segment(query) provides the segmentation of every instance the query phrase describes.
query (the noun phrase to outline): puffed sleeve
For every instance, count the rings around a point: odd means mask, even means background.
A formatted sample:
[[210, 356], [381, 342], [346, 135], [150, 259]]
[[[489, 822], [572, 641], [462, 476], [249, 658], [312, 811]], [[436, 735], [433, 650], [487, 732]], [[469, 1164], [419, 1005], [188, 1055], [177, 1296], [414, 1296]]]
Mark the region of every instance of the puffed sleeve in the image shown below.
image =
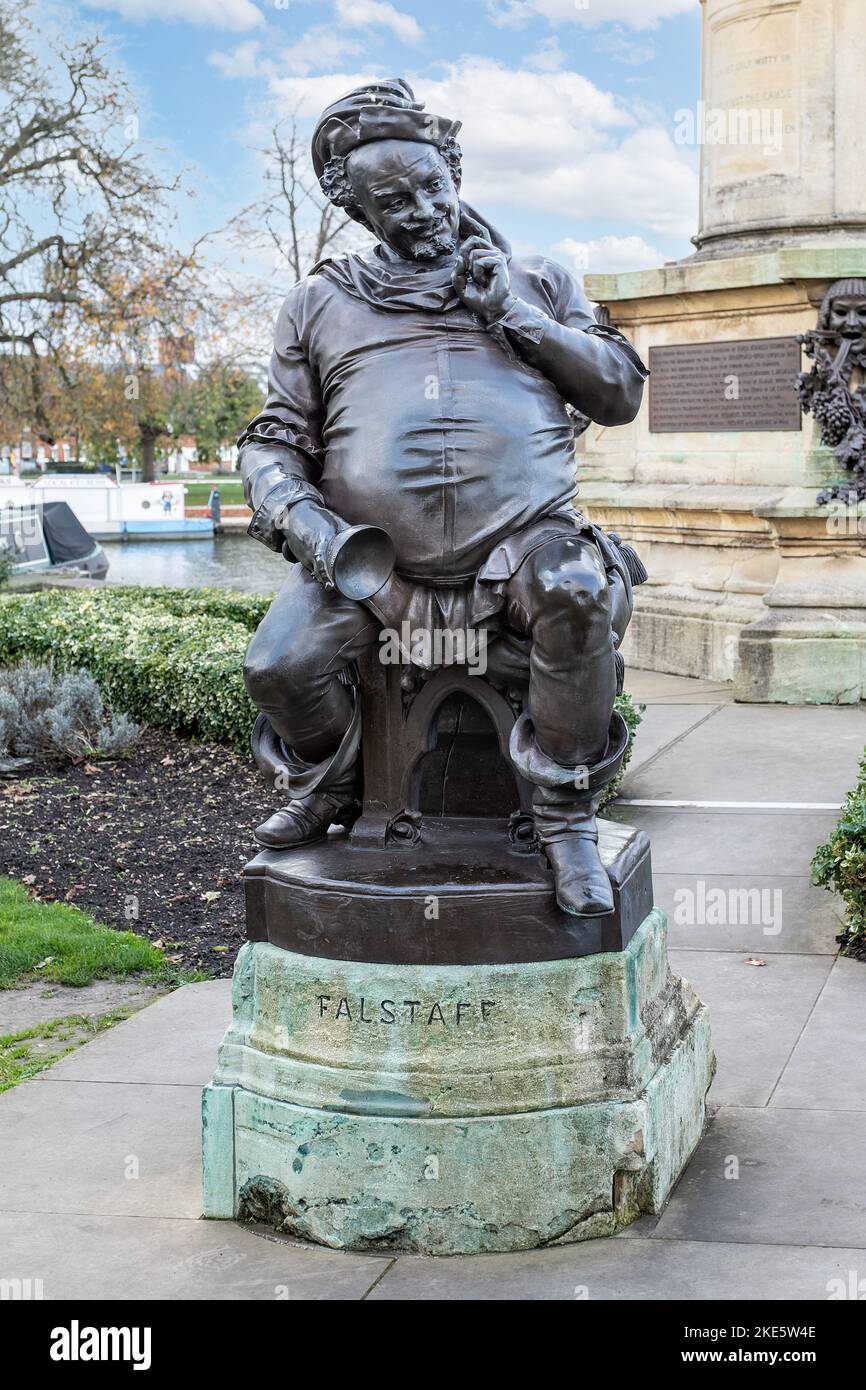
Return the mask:
[[323, 501], [316, 485], [320, 477], [323, 455], [321, 436], [323, 404], [317, 375], [305, 352], [299, 330], [309, 280], [297, 284], [278, 313], [269, 370], [268, 393], [263, 408], [241, 435], [238, 444], [246, 502], [254, 512], [248, 533], [274, 549], [281, 549], [282, 539], [274, 524], [286, 506], [305, 498]]
[[510, 340], [525, 361], [542, 372], [555, 385], [563, 399], [599, 425], [611, 426], [629, 423], [638, 413], [648, 372], [636, 350], [618, 330], [598, 324], [583, 291], [565, 269], [545, 259], [538, 262], [537, 279], [544, 288], [550, 312], [513, 295], [496, 325], [507, 331]]

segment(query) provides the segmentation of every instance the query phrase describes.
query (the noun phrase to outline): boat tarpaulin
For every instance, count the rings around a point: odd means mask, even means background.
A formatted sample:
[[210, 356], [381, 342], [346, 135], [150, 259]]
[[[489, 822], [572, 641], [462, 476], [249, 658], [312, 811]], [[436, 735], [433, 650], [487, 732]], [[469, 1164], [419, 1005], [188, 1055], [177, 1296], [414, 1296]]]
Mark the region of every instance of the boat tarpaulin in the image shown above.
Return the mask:
[[65, 565], [92, 555], [97, 545], [67, 503], [62, 501], [45, 502], [42, 510], [43, 528], [47, 545], [53, 565]]

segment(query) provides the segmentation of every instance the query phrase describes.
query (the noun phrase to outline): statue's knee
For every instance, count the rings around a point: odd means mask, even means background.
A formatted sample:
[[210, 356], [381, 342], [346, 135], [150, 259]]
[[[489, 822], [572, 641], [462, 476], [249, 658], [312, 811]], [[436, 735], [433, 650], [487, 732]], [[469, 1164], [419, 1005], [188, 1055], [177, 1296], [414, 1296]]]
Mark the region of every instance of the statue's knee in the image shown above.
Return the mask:
[[603, 565], [593, 557], [581, 556], [565, 556], [542, 573], [545, 602], [578, 626], [601, 620], [610, 621], [611, 603], [610, 589]]
[[291, 663], [266, 652], [259, 653], [252, 647], [247, 655], [243, 668], [243, 676], [246, 689], [251, 700], [260, 708], [265, 708], [271, 705], [284, 703], [297, 684], [296, 674]]

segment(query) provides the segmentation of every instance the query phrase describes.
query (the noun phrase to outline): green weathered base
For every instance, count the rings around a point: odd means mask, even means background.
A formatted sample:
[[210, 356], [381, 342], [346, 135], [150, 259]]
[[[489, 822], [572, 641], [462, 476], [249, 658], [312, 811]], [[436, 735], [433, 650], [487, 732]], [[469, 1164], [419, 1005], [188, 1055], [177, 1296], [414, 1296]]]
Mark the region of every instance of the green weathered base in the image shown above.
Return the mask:
[[688, 985], [669, 973], [663, 914], [653, 910], [624, 952], [513, 966], [394, 966], [311, 958], [262, 943], [245, 945], [235, 968], [232, 1024], [222, 1045], [215, 1080], [204, 1092], [204, 1215], [250, 1219], [335, 1248], [450, 1253], [523, 1249], [610, 1234], [643, 1212], [659, 1212], [699, 1139], [713, 1063], [707, 1012]]

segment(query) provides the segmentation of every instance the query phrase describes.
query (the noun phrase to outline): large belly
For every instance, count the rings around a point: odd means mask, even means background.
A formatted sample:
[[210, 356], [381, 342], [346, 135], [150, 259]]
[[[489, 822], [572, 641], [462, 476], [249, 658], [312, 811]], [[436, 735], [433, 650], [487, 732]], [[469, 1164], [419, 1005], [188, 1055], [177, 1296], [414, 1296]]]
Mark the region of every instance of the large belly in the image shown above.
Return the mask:
[[379, 379], [368, 370], [348, 376], [329, 401], [325, 433], [326, 461], [320, 486], [330, 506], [352, 523], [366, 522], [386, 527], [395, 543], [399, 570], [420, 576], [452, 578], [475, 572], [497, 541], [550, 509], [574, 492], [573, 430], [560, 398], [547, 382], [510, 364], [461, 381], [448, 362], [449, 372], [394, 371], [393, 357]]

